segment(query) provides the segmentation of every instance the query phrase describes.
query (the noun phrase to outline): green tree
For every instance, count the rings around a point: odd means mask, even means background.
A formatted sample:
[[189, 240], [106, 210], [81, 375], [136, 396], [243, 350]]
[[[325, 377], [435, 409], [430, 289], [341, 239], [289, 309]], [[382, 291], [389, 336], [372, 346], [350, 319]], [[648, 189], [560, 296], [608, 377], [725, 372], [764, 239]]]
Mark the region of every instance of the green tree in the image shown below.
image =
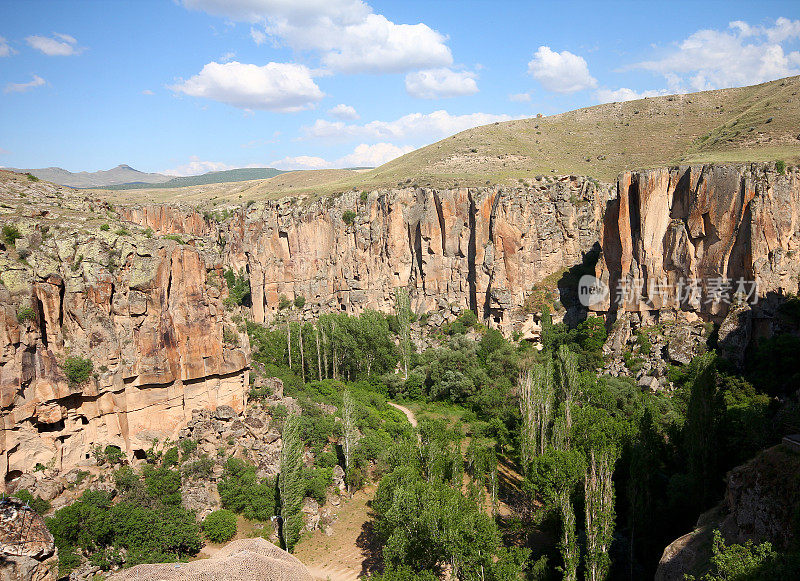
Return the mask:
[[236, 535], [237, 527], [236, 515], [232, 511], [225, 509], [221, 509], [209, 513], [204, 519], [202, 525], [203, 532], [207, 539], [215, 543], [220, 543], [225, 542], [231, 539]]
[[285, 549], [291, 552], [299, 538], [303, 526], [302, 507], [305, 489], [305, 483], [303, 477], [303, 463], [302, 459], [303, 447], [299, 432], [299, 424], [297, 416], [292, 415], [285, 420], [283, 430], [283, 446], [281, 452], [281, 469], [279, 477], [279, 488], [281, 505], [282, 531], [282, 540]]

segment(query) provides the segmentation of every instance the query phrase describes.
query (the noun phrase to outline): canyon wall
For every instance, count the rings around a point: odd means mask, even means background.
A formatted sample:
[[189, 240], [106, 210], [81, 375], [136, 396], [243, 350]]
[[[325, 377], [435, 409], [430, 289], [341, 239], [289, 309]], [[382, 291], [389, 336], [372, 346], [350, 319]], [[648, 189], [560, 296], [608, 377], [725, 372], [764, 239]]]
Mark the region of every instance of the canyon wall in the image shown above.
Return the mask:
[[[729, 165], [695, 166], [624, 173], [619, 177], [617, 197], [609, 203], [601, 235], [602, 255], [597, 267], [597, 275], [609, 288], [609, 296], [591, 307], [598, 312], [634, 312], [683, 311], [718, 321], [728, 313], [730, 300], [719, 300], [741, 289], [743, 302], [782, 297], [798, 292], [798, 250], [800, 243], [800, 175], [795, 171], [780, 175], [771, 164], [733, 164]], [[688, 288], [694, 280], [696, 289]]]
[[[367, 308], [390, 312], [395, 288], [408, 288], [414, 310], [419, 313], [473, 309], [491, 324], [509, 332], [529, 316], [520, 310], [532, 286], [545, 277], [580, 263], [596, 243], [604, 210], [613, 188], [582, 177], [542, 178], [525, 187], [438, 190], [410, 188], [363, 193], [351, 191], [331, 198], [308, 201], [293, 198], [257, 203], [218, 225], [213, 233], [198, 224], [196, 211], [177, 218], [174, 211], [152, 206], [122, 210], [124, 217], [161, 234], [180, 233], [203, 234], [224, 241], [225, 262], [236, 270], [249, 273], [254, 321], [269, 322], [279, 311], [280, 296], [306, 298], [306, 315], [332, 310], [356, 313]], [[353, 219], [343, 220], [350, 211]]]
[[[227, 405], [242, 411], [248, 387], [249, 346], [246, 335], [238, 333], [223, 305], [226, 292], [219, 255], [167, 239], [149, 238], [123, 228], [92, 224], [92, 215], [67, 208], [62, 190], [47, 189], [50, 184], [31, 186], [25, 191], [5, 184], [4, 201], [15, 201], [21, 192], [26, 199], [12, 219], [21, 236], [14, 244], [5, 239], [0, 257], [0, 426], [0, 474], [3, 487], [23, 473], [44, 470], [62, 471], [93, 463], [92, 446], [115, 445], [130, 456], [141, 456], [155, 439], [173, 438], [192, 416], [192, 410]], [[71, 381], [63, 371], [68, 357], [79, 357], [92, 361], [93, 372], [86, 381]], [[81, 206], [73, 199], [69, 205]]]

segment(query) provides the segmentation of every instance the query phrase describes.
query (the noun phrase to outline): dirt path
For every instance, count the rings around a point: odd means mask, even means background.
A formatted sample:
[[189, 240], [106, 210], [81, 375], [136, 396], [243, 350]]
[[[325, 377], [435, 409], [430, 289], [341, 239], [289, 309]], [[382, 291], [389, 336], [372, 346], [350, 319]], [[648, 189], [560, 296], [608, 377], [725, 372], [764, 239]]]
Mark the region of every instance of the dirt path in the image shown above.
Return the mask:
[[405, 414], [409, 421], [412, 426], [416, 428], [418, 424], [415, 414], [408, 408], [404, 406], [391, 402], [387, 401], [388, 405], [392, 406]]
[[295, 547], [294, 554], [307, 568], [315, 580], [324, 581], [356, 581], [361, 577], [375, 570], [377, 552], [372, 544], [371, 525], [372, 517], [368, 503], [373, 497], [376, 490], [375, 486], [369, 486], [364, 489], [356, 492], [352, 498], [345, 500], [339, 510], [339, 519], [331, 525], [332, 535], [328, 536], [322, 531], [318, 530], [311, 534], [307, 533]]

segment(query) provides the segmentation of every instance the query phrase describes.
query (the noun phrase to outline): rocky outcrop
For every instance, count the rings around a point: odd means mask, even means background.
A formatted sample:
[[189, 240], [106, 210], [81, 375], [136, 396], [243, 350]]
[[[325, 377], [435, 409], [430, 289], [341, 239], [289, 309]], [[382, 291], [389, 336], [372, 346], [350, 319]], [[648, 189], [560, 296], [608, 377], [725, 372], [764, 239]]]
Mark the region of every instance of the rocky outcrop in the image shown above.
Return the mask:
[[[333, 198], [304, 202], [293, 198], [254, 204], [218, 226], [214, 238], [224, 241], [225, 262], [250, 277], [253, 320], [268, 323], [278, 311], [282, 294], [290, 300], [303, 295], [309, 316], [320, 311], [344, 311], [355, 314], [366, 308], [388, 311], [392, 309], [395, 288], [408, 288], [414, 308], [418, 314], [446, 309], [475, 309], [488, 323], [509, 331], [528, 316], [520, 310], [532, 286], [543, 278], [579, 263], [595, 243], [611, 188], [582, 177], [568, 176], [557, 178], [541, 178], [527, 187], [438, 190], [410, 188], [362, 193], [350, 191]], [[194, 234], [206, 231], [186, 216], [187, 230], [182, 230], [174, 211], [157, 206], [123, 210], [127, 218], [161, 233], [184, 232]], [[354, 214], [353, 220], [343, 220], [348, 211]]]
[[19, 499], [4, 496], [0, 501], [0, 581], [53, 581], [57, 578], [54, 573], [56, 562], [56, 550], [53, 537], [41, 516]]
[[682, 581], [685, 574], [701, 574], [710, 556], [712, 530], [718, 529], [728, 544], [743, 544], [750, 540], [757, 544], [768, 540], [777, 550], [784, 550], [796, 540], [800, 532], [797, 528], [797, 508], [800, 504], [800, 455], [784, 445], [767, 449], [745, 464], [734, 469], [727, 475], [727, 485], [725, 495], [721, 505], [701, 516], [694, 531], [676, 540], [665, 549], [655, 577], [656, 581]]
[[[780, 175], [771, 164], [694, 166], [623, 173], [618, 179], [618, 196], [609, 202], [602, 233], [602, 255], [597, 267], [597, 275], [610, 289], [609, 297], [591, 307], [596, 311], [606, 313], [620, 311], [649, 313], [682, 310], [720, 322], [728, 312], [739, 281], [743, 281], [741, 300], [752, 304], [754, 297], [783, 296], [798, 291], [798, 250], [800, 243], [800, 176], [796, 170]], [[715, 281], [729, 280], [733, 286], [721, 289]], [[729, 299], [719, 301], [723, 290]], [[756, 284], [757, 292], [746, 295], [752, 288]], [[688, 288], [694, 280], [697, 289]]]
[[[151, 447], [153, 439], [173, 438], [191, 417], [192, 410], [227, 405], [242, 411], [247, 394], [249, 348], [246, 335], [238, 333], [222, 303], [227, 291], [222, 278], [221, 256], [212, 251], [130, 230], [89, 200], [48, 184], [30, 184], [18, 179], [0, 182], [6, 206], [16, 204], [17, 214], [3, 217], [3, 224], [15, 227], [21, 235], [14, 245], [6, 240], [0, 253], [0, 425], [0, 487], [38, 467], [66, 471], [91, 461], [92, 446], [117, 446], [132, 457]], [[63, 365], [70, 356], [91, 361], [93, 371], [86, 380], [67, 377]]]
[[303, 564], [295, 557], [262, 538], [257, 537], [250, 539], [242, 539], [231, 542], [210, 558], [184, 563], [145, 564], [136, 566], [110, 577], [113, 581], [193, 581], [197, 579], [212, 581], [249, 581], [255, 579], [267, 581], [311, 581], [312, 577]]

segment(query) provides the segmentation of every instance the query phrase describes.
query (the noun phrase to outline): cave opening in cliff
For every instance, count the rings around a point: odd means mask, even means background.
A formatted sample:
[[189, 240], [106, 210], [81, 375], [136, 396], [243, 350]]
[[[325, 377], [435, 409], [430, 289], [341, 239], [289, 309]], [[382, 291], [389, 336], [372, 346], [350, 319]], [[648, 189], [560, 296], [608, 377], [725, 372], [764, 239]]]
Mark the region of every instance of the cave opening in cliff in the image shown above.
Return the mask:
[[141, 460], [145, 460], [147, 457], [145, 450], [141, 449], [136, 449], [134, 450], [133, 451], [133, 455], [134, 459]]
[[65, 423], [63, 419], [62, 419], [52, 423], [37, 423], [37, 432], [40, 433], [59, 432], [65, 430]]
[[37, 320], [39, 326], [41, 337], [42, 343], [45, 349], [48, 349], [48, 340], [46, 318], [45, 320], [43, 304], [37, 295], [35, 299], [35, 305]]
[[19, 470], [9, 470], [5, 477], [5, 482], [8, 483], [12, 482], [17, 479], [21, 477], [23, 474], [23, 472]]

